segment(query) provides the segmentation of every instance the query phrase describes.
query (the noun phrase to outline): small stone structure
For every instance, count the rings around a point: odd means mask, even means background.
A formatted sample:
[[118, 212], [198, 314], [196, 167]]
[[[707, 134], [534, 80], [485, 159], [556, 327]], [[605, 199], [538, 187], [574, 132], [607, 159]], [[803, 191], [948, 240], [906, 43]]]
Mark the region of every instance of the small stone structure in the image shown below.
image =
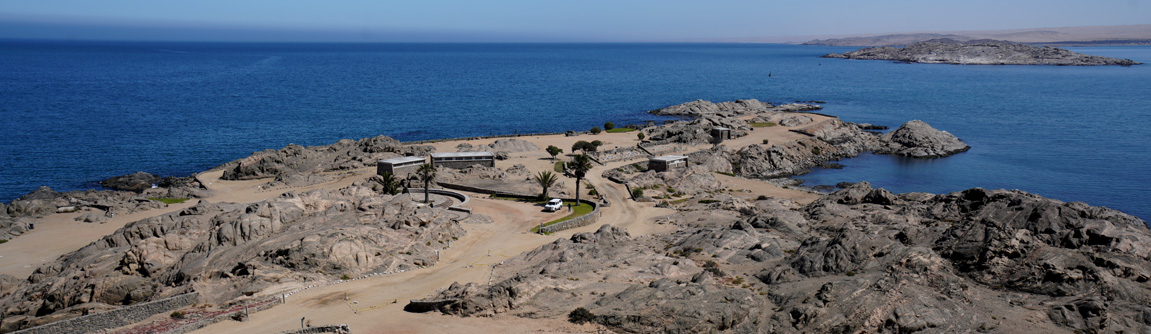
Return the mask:
[[480, 165], [486, 167], [495, 167], [495, 155], [491, 152], [458, 152], [432, 153], [431, 158], [432, 164], [436, 166], [442, 166], [450, 168], [461, 169], [476, 165]]
[[382, 175], [387, 172], [391, 172], [398, 179], [405, 179], [410, 174], [416, 172], [420, 166], [426, 163], [426, 157], [405, 156], [407, 157], [390, 158], [392, 159], [379, 160], [377, 164], [377, 174]]
[[649, 169], [659, 172], [664, 172], [675, 169], [687, 168], [687, 157], [679, 155], [669, 155], [649, 159]]
[[720, 144], [725, 140], [731, 138], [731, 129], [726, 127], [713, 127], [710, 132], [713, 139], [713, 144]]

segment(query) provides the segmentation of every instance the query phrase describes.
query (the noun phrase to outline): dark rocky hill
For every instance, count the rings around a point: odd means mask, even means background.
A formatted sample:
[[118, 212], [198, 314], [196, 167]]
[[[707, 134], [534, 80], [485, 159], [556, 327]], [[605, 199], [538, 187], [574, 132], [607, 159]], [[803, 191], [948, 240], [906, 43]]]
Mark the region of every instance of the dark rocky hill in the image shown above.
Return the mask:
[[[939, 195], [921, 193], [895, 194], [860, 183], [826, 196], [805, 207], [781, 200], [744, 201], [739, 199], [691, 207], [660, 220], [681, 226], [681, 231], [668, 235], [636, 238], [621, 229], [605, 225], [596, 232], [561, 239], [512, 259], [495, 271], [500, 278], [495, 285], [455, 284], [426, 300], [410, 303], [408, 310], [475, 316], [508, 313], [528, 317], [566, 317], [591, 321], [621, 332], [639, 333], [654, 332], [903, 333], [1050, 332], [1054, 333], [1145, 332], [1151, 323], [1151, 233], [1143, 221], [1117, 211], [1076, 202], [1066, 203], [1018, 191], [974, 189]], [[690, 220], [694, 211], [713, 217], [735, 215], [735, 220]]]
[[823, 57], [834, 58], [876, 60], [888, 60], [912, 63], [933, 63], [975, 65], [1053, 65], [1070, 66], [1115, 65], [1127, 66], [1141, 64], [1131, 60], [1081, 54], [1057, 47], [1037, 47], [1025, 44], [993, 40], [977, 40], [962, 42], [949, 39], [937, 39], [912, 44], [902, 48], [888, 47], [871, 47], [840, 54], [828, 54]]

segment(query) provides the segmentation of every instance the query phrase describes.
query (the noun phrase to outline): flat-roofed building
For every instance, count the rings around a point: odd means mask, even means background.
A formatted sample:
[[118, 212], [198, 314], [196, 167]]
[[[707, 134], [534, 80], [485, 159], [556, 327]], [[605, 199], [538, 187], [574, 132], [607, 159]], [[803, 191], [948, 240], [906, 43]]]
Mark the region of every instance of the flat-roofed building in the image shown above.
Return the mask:
[[382, 175], [387, 172], [391, 172], [397, 179], [404, 179], [410, 174], [415, 173], [421, 165], [427, 163], [425, 157], [407, 156], [403, 157], [400, 157], [382, 160], [379, 160], [377, 164], [377, 174]]
[[495, 167], [495, 155], [491, 152], [456, 152], [434, 153], [431, 154], [432, 165], [458, 169], [466, 168], [475, 165], [479, 165], [487, 167]]
[[687, 168], [687, 157], [679, 155], [668, 155], [649, 159], [649, 169], [661, 172], [670, 171], [668, 170]]

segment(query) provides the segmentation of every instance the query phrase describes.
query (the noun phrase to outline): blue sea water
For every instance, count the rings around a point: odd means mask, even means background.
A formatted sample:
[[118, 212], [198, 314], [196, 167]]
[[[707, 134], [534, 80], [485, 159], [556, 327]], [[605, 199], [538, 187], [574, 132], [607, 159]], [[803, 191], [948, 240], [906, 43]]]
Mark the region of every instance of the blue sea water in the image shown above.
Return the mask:
[[[1020, 189], [1049, 197], [1111, 207], [1147, 219], [1151, 217], [1151, 65], [1127, 67], [974, 66], [899, 64], [890, 62], [823, 59], [818, 56], [851, 48], [762, 44], [315, 44], [64, 42], [0, 41], [0, 201], [7, 202], [44, 184], [58, 190], [85, 189], [108, 177], [142, 171], [165, 175], [188, 175], [261, 150], [290, 144], [323, 145], [342, 139], [387, 135], [403, 141], [520, 132], [550, 132], [585, 129], [610, 121], [620, 124], [656, 119], [645, 111], [697, 99], [722, 101], [752, 97], [769, 102], [826, 101], [824, 112], [850, 121], [895, 126], [917, 118], [959, 136], [973, 147], [970, 151], [945, 159], [917, 160], [871, 154], [843, 161], [843, 170], [818, 170], [801, 177], [809, 185], [865, 180], [895, 192], [950, 192], [975, 187]], [[1092, 47], [1073, 50], [1151, 63], [1150, 47]]]

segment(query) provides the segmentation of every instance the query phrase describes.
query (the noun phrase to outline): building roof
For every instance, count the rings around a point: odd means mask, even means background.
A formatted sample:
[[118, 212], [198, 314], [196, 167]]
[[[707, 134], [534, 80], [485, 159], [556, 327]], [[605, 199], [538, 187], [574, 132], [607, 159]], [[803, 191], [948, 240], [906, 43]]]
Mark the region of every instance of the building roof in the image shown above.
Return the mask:
[[712, 128], [714, 130], [730, 130], [732, 129], [725, 127], [717, 126]]
[[433, 153], [431, 154], [432, 158], [460, 157], [490, 157], [494, 158], [494, 154], [491, 152], [486, 151], [482, 152], [453, 152]]
[[394, 164], [393, 165], [413, 162], [420, 161], [426, 161], [426, 157], [408, 156], [401, 157], [379, 160], [378, 163]]
[[668, 156], [663, 156], [649, 159], [652, 160], [668, 162], [679, 160], [684, 160], [688, 158], [686, 156], [676, 155], [666, 155]]

